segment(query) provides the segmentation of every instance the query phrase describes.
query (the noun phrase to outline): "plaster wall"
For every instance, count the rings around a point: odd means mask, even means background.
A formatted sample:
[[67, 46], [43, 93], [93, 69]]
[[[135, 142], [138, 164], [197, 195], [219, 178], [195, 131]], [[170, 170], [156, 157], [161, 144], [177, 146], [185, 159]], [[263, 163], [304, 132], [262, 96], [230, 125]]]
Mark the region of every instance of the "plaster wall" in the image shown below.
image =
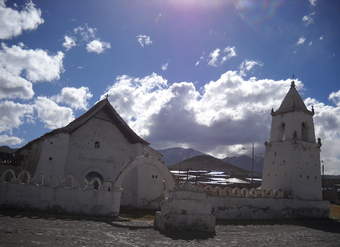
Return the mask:
[[[70, 174], [74, 176], [76, 180], [82, 183], [87, 173], [94, 171], [102, 175], [105, 181], [112, 181], [117, 177], [123, 166], [130, 162], [140, 153], [142, 153], [143, 148], [143, 144], [131, 144], [114, 124], [106, 116], [104, 111], [92, 118], [85, 124], [71, 134], [70, 140], [69, 151], [65, 168], [65, 175]], [[99, 149], [95, 147], [97, 141], [100, 145]]]
[[217, 219], [261, 219], [306, 218], [328, 218], [329, 212], [329, 201], [309, 201], [294, 199], [284, 199], [262, 198], [246, 198], [224, 197], [209, 196], [208, 199], [212, 205]]
[[121, 192], [115, 190], [110, 192], [104, 191], [88, 190], [84, 190], [76, 188], [70, 188], [52, 187], [23, 184], [12, 184], [0, 183], [0, 207], [29, 208], [43, 210], [53, 210], [76, 214], [93, 215], [110, 216], [115, 215], [119, 209], [119, 200], [116, 200], [116, 194]]
[[43, 175], [45, 184], [52, 185], [58, 185], [59, 181], [61, 181], [64, 177], [64, 167], [67, 157], [68, 153], [69, 141], [69, 134], [65, 133], [60, 133], [43, 139], [40, 144], [41, 146], [41, 150], [39, 159], [37, 167], [33, 180], [40, 180], [39, 176]]
[[272, 142], [281, 141], [283, 140], [282, 131], [282, 124], [284, 123], [285, 127], [284, 132], [284, 140], [289, 140], [293, 139], [294, 132], [296, 131], [297, 135], [297, 139], [303, 140], [302, 129], [302, 123], [305, 123], [307, 130], [307, 137], [305, 141], [311, 142], [315, 142], [314, 125], [312, 116], [306, 113], [302, 112], [288, 112], [288, 113], [277, 115], [272, 118], [271, 132], [271, 136], [270, 141]]

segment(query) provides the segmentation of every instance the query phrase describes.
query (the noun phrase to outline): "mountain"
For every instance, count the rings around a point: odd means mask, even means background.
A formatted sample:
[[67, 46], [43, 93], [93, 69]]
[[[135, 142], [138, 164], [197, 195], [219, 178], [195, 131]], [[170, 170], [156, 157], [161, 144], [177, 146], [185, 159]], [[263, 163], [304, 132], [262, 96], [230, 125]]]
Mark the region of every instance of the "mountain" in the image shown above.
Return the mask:
[[248, 176], [249, 172], [245, 170], [221, 160], [209, 155], [199, 155], [182, 161], [176, 164], [169, 166], [170, 171], [171, 170], [185, 170], [189, 169], [196, 170], [202, 170], [219, 171], [223, 171], [227, 174], [229, 174], [235, 176], [240, 176], [244, 177]]
[[[228, 163], [230, 163], [240, 168], [251, 171], [252, 158], [246, 155], [240, 155], [242, 156], [227, 157], [222, 160]], [[254, 171], [257, 173], [262, 174], [264, 159], [262, 156], [255, 156], [254, 163]]]
[[163, 160], [167, 166], [169, 166], [177, 163], [189, 158], [200, 155], [202, 155], [204, 154], [196, 150], [189, 148], [188, 149], [177, 147], [175, 148], [170, 148], [161, 150], [157, 150], [163, 155]]

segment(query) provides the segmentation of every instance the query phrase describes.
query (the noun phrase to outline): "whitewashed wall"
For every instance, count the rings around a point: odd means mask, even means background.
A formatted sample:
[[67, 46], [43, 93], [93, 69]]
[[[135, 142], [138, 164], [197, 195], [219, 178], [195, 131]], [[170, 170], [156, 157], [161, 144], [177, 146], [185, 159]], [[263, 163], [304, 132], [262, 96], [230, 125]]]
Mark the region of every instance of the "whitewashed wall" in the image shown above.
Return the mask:
[[209, 196], [208, 200], [210, 201], [213, 206], [215, 215], [217, 219], [261, 219], [306, 218], [328, 218], [329, 212], [329, 201], [311, 201], [292, 199], [256, 198], [247, 198], [223, 197]]
[[16, 208], [27, 208], [43, 210], [55, 210], [75, 214], [106, 216], [111, 216], [117, 214], [117, 206], [119, 210], [120, 201], [116, 199], [116, 193], [121, 193], [118, 191], [113, 191], [109, 192], [107, 191], [85, 190], [74, 188], [56, 188], [44, 186], [38, 186], [30, 184], [20, 184], [0, 183], [0, 206], [4, 207], [4, 206]]

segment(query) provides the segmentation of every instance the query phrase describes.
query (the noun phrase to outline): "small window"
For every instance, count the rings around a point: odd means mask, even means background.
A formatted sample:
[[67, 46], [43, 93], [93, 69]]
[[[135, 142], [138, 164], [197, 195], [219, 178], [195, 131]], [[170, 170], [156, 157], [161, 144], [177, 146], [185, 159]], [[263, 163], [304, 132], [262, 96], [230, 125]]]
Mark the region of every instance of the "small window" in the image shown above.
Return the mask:
[[97, 140], [94, 144], [95, 149], [99, 149], [100, 147], [100, 142], [98, 141]]
[[53, 158], [51, 157], [49, 157], [50, 162]]
[[306, 177], [308, 181], [310, 177], [308, 176], [306, 176]]

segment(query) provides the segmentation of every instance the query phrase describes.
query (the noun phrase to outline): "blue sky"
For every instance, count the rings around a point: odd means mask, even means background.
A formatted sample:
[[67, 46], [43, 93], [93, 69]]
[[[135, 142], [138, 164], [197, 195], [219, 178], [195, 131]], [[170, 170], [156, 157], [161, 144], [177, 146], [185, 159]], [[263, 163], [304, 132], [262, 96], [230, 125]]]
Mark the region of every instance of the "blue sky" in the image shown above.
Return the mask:
[[335, 147], [340, 143], [340, 82], [339, 58], [340, 34], [340, 1], [303, 0], [299, 1], [291, 0], [213, 0], [132, 0], [32, 1], [0, 1], [0, 117], [0, 145], [20, 146], [52, 129], [64, 126], [108, 93], [110, 102], [136, 132], [152, 143], [155, 148], [161, 148], [177, 146], [190, 147], [221, 157], [248, 152], [250, 142], [256, 142], [257, 153], [263, 153], [263, 142], [269, 137], [270, 109], [278, 107], [289, 87], [292, 76], [296, 76], [297, 85], [308, 107], [314, 106], [316, 111], [315, 120], [317, 133], [324, 141], [323, 156], [328, 173], [340, 173], [340, 155]]

